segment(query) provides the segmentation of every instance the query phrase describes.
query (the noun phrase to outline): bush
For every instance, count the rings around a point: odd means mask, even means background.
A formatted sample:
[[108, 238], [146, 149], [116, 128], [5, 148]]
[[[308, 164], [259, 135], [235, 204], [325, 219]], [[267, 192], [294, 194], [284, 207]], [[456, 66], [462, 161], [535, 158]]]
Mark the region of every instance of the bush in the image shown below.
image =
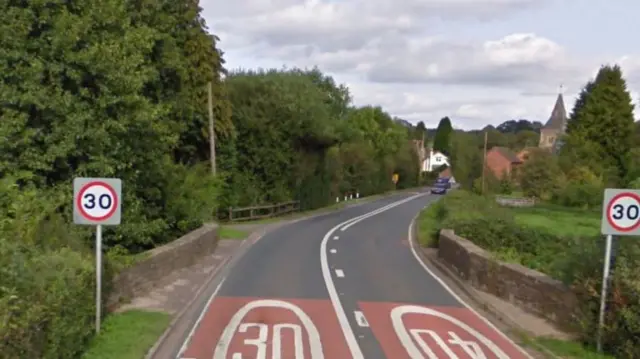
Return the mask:
[[[95, 274], [93, 256], [83, 242], [83, 231], [71, 226], [56, 211], [64, 196], [59, 196], [54, 192], [38, 192], [25, 188], [19, 189], [8, 179], [4, 179], [0, 187], [0, 329], [0, 353], [6, 358], [69, 358], [78, 357], [88, 339], [93, 335]], [[105, 269], [105, 283], [110, 283], [111, 271], [109, 265]], [[110, 288], [104, 288], [105, 296]]]
[[[474, 195], [464, 191], [455, 191], [424, 212], [430, 232], [443, 228], [451, 228], [459, 235], [496, 254], [499, 259], [518, 263], [547, 274], [562, 281], [575, 292], [581, 304], [575, 325], [584, 343], [594, 345], [602, 282], [604, 242], [601, 236], [585, 238], [556, 235], [540, 229], [519, 225], [514, 219], [512, 209], [499, 207], [492, 198]], [[637, 275], [637, 269], [640, 265], [640, 245], [637, 238], [626, 237], [615, 240], [619, 247], [609, 294], [604, 339], [606, 350], [618, 358], [640, 358], [640, 296], [640, 280]]]

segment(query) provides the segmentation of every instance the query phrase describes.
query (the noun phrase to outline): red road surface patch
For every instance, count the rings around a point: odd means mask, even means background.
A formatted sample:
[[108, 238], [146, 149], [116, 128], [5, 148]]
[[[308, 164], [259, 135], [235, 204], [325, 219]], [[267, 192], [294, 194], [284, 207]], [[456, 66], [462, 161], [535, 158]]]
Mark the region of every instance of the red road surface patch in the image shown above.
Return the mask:
[[[197, 359], [232, 359], [234, 353], [241, 353], [243, 359], [273, 358], [274, 347], [280, 346], [281, 358], [298, 358], [295, 350], [302, 350], [305, 358], [313, 359], [312, 350], [314, 346], [313, 329], [304, 326], [305, 313], [319, 334], [319, 343], [315, 345], [316, 349], [320, 345], [325, 358], [349, 358], [350, 354], [330, 300], [273, 299], [234, 297], [219, 297], [212, 302], [190, 342], [182, 357]], [[244, 315], [240, 313], [235, 317], [240, 318], [237, 326], [230, 325], [235, 315], [241, 311], [247, 311]], [[230, 332], [229, 340], [220, 340], [226, 328]], [[227, 346], [226, 354], [222, 355], [221, 351]], [[302, 311], [304, 315], [299, 315], [295, 311]], [[299, 349], [295, 349], [297, 340]], [[283, 303], [288, 307], [282, 309]], [[219, 351], [216, 356], [216, 346]]]
[[[466, 308], [446, 307], [429, 307], [400, 303], [390, 303], [360, 302], [359, 305], [368, 321], [373, 332], [388, 358], [399, 359], [410, 359], [409, 350], [413, 350], [424, 358], [450, 358], [469, 359], [485, 358], [490, 359], [522, 359], [527, 358], [521, 351], [489, 326], [472, 312]], [[405, 307], [405, 315], [398, 315], [400, 326], [396, 331], [392, 319], [392, 310], [401, 307]], [[471, 327], [472, 333], [466, 329], [464, 325]], [[474, 334], [486, 338], [484, 342]], [[425, 311], [428, 313], [415, 313], [418, 311]], [[460, 327], [456, 321], [464, 323]], [[400, 314], [402, 310], [398, 310], [395, 314]], [[404, 336], [404, 342], [399, 338]]]

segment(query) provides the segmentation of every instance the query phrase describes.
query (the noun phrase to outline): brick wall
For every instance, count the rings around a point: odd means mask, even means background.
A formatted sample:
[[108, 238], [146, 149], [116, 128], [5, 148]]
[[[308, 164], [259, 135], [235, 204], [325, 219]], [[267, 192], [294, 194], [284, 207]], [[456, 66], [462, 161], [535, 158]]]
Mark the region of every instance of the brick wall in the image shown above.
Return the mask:
[[175, 271], [191, 266], [204, 257], [213, 253], [218, 245], [218, 225], [211, 223], [203, 226], [166, 245], [150, 250], [145, 258], [132, 266], [125, 269], [114, 278], [112, 292], [108, 300], [107, 306], [112, 310], [118, 303], [149, 292], [165, 277]]
[[493, 258], [491, 254], [467, 240], [454, 234], [452, 230], [443, 229], [440, 233], [438, 255], [447, 267], [454, 271], [457, 275], [477, 289], [487, 292], [512, 303], [536, 315], [547, 319], [562, 328], [571, 329], [573, 318], [574, 308], [577, 308], [577, 299], [570, 290], [559, 281], [536, 271], [520, 265], [501, 262]]

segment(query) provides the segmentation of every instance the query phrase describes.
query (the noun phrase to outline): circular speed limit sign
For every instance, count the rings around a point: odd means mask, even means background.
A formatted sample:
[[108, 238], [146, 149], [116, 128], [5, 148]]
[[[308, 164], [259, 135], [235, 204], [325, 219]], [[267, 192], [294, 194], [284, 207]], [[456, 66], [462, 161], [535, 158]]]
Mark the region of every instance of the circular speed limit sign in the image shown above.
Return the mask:
[[115, 212], [118, 207], [119, 199], [114, 188], [105, 182], [97, 181], [86, 183], [81, 189], [80, 189], [76, 198], [77, 203], [76, 204], [78, 210], [82, 216], [91, 221], [103, 221], [110, 218]]
[[617, 231], [626, 232], [634, 231], [640, 227], [640, 196], [634, 193], [629, 192], [625, 193], [620, 193], [614, 196], [607, 204], [606, 219], [609, 225]]

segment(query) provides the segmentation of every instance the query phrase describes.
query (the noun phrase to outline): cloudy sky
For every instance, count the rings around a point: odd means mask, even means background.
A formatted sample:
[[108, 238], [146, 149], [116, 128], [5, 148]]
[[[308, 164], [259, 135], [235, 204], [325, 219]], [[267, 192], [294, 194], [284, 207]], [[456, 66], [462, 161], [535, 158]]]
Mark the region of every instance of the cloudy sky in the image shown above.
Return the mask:
[[350, 88], [357, 105], [379, 105], [392, 114], [413, 122], [424, 121], [428, 127], [435, 127], [442, 116], [450, 116], [455, 127], [466, 129], [480, 128], [487, 124], [499, 124], [514, 117], [546, 122], [559, 89], [563, 83], [566, 105], [570, 109], [581, 86], [605, 63], [617, 63], [622, 66], [637, 108], [640, 88], [640, 49], [637, 31], [640, 1], [634, 0], [311, 0], [200, 0], [209, 29], [221, 38], [220, 44], [229, 68], [245, 68], [294, 66], [303, 67], [316, 66]]

